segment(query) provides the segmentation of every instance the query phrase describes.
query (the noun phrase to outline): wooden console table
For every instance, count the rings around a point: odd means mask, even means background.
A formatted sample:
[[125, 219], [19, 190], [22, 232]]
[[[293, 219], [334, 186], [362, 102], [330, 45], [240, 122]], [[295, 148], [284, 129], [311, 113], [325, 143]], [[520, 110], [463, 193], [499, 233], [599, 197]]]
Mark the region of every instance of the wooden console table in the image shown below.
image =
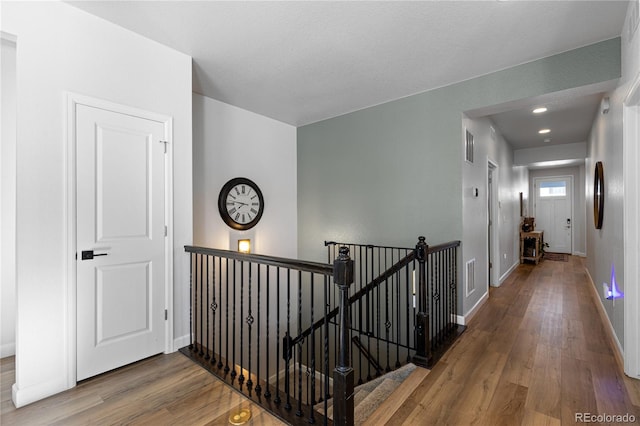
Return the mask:
[[[543, 231], [536, 231], [524, 232], [520, 231], [520, 263], [524, 263], [525, 260], [530, 260], [535, 262], [535, 264], [538, 264], [542, 254], [541, 248], [543, 244]], [[532, 253], [528, 253], [525, 256], [525, 240], [532, 239], [534, 240]]]

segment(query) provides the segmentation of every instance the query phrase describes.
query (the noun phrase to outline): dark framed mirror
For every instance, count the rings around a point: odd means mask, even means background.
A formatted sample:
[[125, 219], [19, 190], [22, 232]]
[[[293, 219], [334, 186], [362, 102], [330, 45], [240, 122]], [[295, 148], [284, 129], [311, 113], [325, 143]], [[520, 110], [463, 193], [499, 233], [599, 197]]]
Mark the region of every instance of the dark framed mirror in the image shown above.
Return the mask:
[[602, 229], [603, 220], [604, 202], [604, 180], [603, 165], [601, 161], [598, 161], [595, 166], [594, 175], [594, 224], [596, 229]]

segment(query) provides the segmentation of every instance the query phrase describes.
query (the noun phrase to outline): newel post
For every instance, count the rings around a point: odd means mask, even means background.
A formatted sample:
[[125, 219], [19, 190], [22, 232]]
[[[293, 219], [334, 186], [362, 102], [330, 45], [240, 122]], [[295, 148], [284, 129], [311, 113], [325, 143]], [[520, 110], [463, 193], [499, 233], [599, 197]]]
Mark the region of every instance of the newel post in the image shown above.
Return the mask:
[[415, 341], [416, 343], [416, 353], [413, 358], [413, 362], [417, 365], [426, 367], [431, 361], [431, 350], [429, 331], [429, 321], [428, 292], [426, 274], [426, 259], [428, 247], [424, 236], [420, 236], [419, 241], [416, 245], [415, 251], [418, 262], [418, 275], [416, 284], [417, 288], [418, 311], [416, 315]]
[[348, 300], [349, 296], [349, 288], [353, 281], [353, 261], [349, 256], [349, 249], [341, 246], [338, 257], [334, 262], [334, 281], [339, 291], [339, 337], [338, 360], [333, 374], [334, 404], [334, 425], [354, 425], [354, 372], [351, 366], [350, 347], [350, 316]]

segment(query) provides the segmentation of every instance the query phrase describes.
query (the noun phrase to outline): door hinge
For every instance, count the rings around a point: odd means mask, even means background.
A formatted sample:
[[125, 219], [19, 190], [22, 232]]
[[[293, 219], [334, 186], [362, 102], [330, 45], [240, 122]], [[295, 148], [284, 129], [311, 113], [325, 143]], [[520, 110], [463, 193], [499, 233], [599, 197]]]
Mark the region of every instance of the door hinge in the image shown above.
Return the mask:
[[164, 236], [167, 237], [168, 235], [168, 228], [165, 224], [164, 229]]
[[165, 321], [168, 320], [168, 311], [169, 310], [165, 309]]
[[160, 140], [159, 142], [164, 144], [164, 152], [166, 155], [167, 151], [167, 145], [170, 143], [167, 141]]

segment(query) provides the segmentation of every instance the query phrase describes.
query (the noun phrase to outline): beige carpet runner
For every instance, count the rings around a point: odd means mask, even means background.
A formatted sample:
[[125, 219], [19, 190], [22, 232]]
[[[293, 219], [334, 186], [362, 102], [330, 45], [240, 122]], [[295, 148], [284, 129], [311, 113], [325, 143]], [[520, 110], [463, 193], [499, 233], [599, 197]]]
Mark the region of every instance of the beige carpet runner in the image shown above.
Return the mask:
[[[358, 386], [354, 390], [354, 411], [355, 425], [362, 425], [376, 409], [381, 404], [390, 396], [417, 367], [411, 363], [388, 373], [371, 381]], [[333, 399], [330, 399], [327, 404], [327, 417], [333, 420]], [[319, 403], [315, 407], [318, 412], [324, 413], [324, 403]]]

